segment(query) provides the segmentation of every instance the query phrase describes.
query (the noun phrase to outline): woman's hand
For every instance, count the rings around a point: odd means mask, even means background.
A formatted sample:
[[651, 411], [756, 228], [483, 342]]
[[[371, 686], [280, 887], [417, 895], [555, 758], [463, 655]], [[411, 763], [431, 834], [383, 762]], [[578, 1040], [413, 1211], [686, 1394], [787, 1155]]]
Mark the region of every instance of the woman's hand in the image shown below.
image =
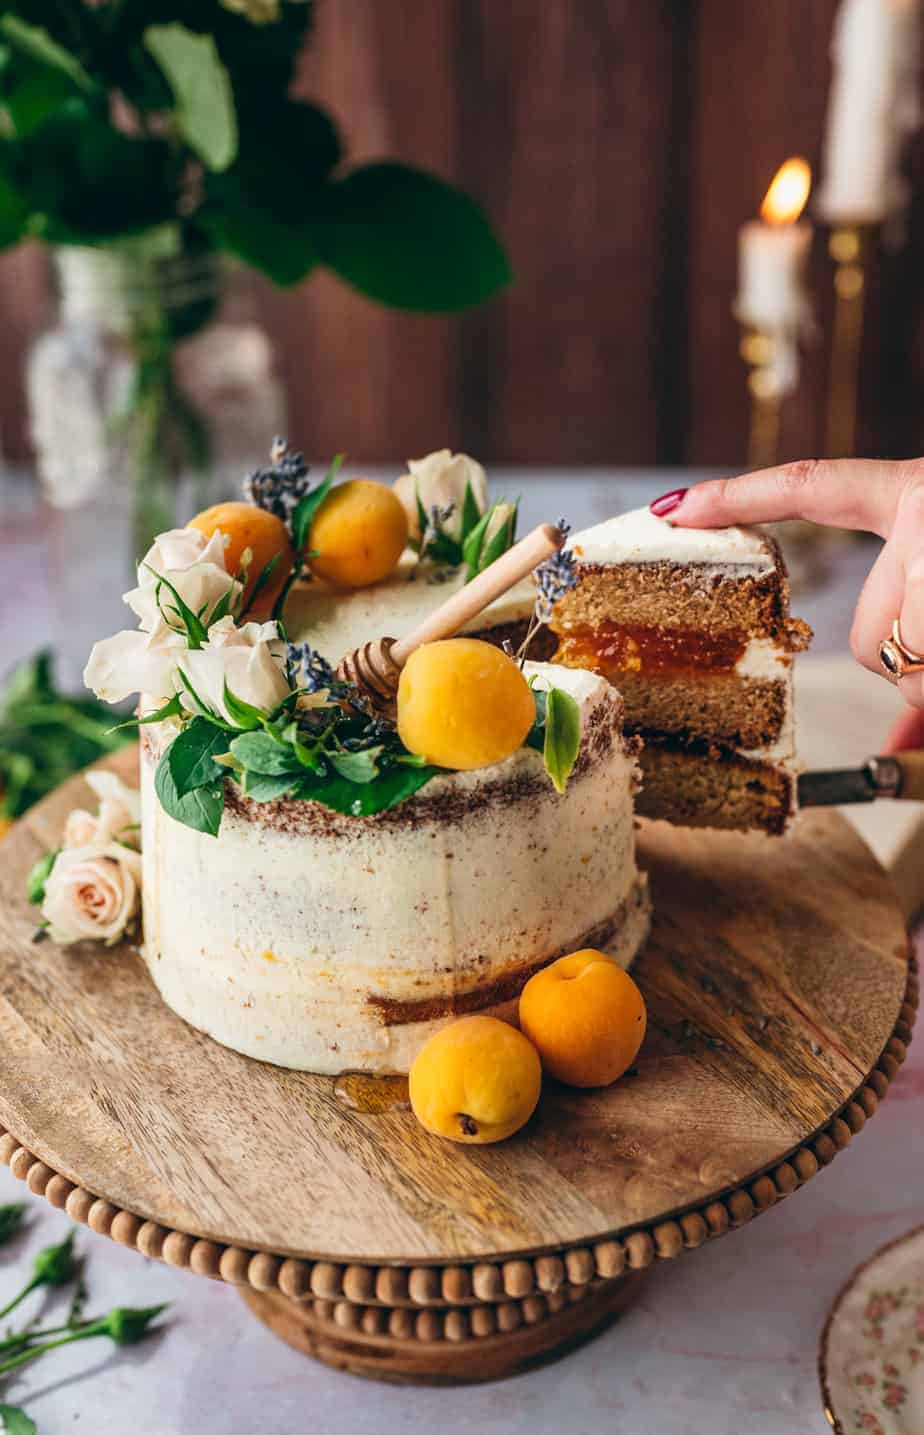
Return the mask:
[[[793, 463], [735, 478], [707, 482], [663, 496], [651, 505], [652, 511], [677, 526], [706, 528], [804, 518], [820, 524], [876, 533], [886, 540], [864, 586], [857, 605], [850, 640], [855, 658], [871, 671], [883, 676], [878, 654], [880, 640], [890, 636], [894, 619], [899, 617], [902, 642], [915, 653], [924, 653], [924, 461], [811, 460]], [[892, 750], [924, 742], [924, 716], [909, 715], [889, 739]], [[903, 698], [915, 709], [924, 709], [924, 674], [907, 675], [898, 685]]]

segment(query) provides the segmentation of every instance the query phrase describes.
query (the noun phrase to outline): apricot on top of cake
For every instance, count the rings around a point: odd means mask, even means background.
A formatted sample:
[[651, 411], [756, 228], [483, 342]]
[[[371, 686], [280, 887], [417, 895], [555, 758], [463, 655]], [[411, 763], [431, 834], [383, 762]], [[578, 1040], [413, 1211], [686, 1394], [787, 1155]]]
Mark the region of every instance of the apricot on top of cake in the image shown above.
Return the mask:
[[541, 1086], [541, 1065], [533, 1045], [511, 1025], [491, 1016], [475, 1015], [462, 1018], [432, 1035], [414, 1059], [409, 1076], [410, 1101], [416, 1117], [429, 1132], [455, 1141], [474, 1144], [486, 1144], [504, 1140], [525, 1124], [537, 1105]]
[[390, 487], [368, 479], [356, 478], [333, 487], [321, 503], [312, 521], [309, 536], [310, 565], [313, 572], [336, 587], [352, 589], [369, 586], [387, 577], [397, 564], [408, 542], [408, 522], [404, 507]]
[[397, 694], [397, 725], [400, 738], [410, 752], [424, 757], [429, 764], [457, 770], [472, 770], [500, 762], [522, 746], [534, 722], [536, 709], [532, 691], [518, 664], [497, 647], [479, 639], [453, 638], [422, 645], [411, 655], [402, 671]]
[[269, 613], [292, 570], [295, 556], [288, 529], [284, 521], [271, 512], [244, 501], [227, 501], [206, 509], [190, 520], [190, 525], [208, 538], [218, 531], [226, 537], [225, 562], [228, 572], [235, 576], [240, 572], [245, 556], [249, 550], [248, 578], [243, 595], [244, 605], [249, 602], [258, 579], [268, 563], [277, 559], [269, 579], [261, 589], [255, 604], [256, 613]]
[[560, 1081], [578, 1087], [604, 1086], [619, 1078], [634, 1061], [646, 1032], [645, 1002], [633, 978], [605, 954], [590, 948], [562, 957], [536, 973], [525, 985], [519, 1000], [519, 1018], [522, 1031], [538, 1049], [544, 1070]]

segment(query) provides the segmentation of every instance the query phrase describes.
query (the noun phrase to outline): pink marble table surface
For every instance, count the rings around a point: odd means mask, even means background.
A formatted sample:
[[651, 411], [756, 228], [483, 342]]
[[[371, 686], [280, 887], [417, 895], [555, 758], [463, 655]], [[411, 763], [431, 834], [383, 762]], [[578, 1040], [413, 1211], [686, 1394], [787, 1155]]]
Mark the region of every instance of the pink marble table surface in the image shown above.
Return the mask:
[[[552, 1435], [821, 1435], [825, 1432], [816, 1367], [819, 1332], [836, 1292], [855, 1266], [885, 1242], [924, 1220], [924, 1146], [919, 1136], [924, 1057], [924, 1040], [912, 1046], [908, 1061], [878, 1113], [845, 1153], [795, 1195], [736, 1233], [657, 1268], [638, 1304], [610, 1331], [563, 1361], [502, 1383], [461, 1389], [392, 1388], [337, 1374], [291, 1351], [254, 1320], [231, 1289], [155, 1264], [82, 1229], [78, 1245], [89, 1258], [91, 1308], [172, 1302], [165, 1333], [134, 1350], [117, 1353], [85, 1347], [60, 1352], [0, 1392], [0, 1399], [27, 1406], [43, 1435], [85, 1430], [95, 1435], [299, 1435], [306, 1429], [333, 1435], [408, 1435], [439, 1430], [442, 1435]], [[8, 486], [0, 540], [0, 668], [56, 631], [39, 561], [44, 562], [44, 534], [20, 485], [16, 519]], [[544, 517], [556, 503], [584, 524], [676, 484], [677, 474], [631, 476], [601, 472], [562, 482], [559, 474], [522, 475], [529, 519]], [[832, 583], [797, 606], [819, 631], [818, 648], [845, 648], [852, 602], [872, 553], [852, 548], [840, 559]], [[70, 1223], [1, 1170], [0, 1202], [25, 1197], [31, 1206], [28, 1238], [12, 1251], [0, 1252], [0, 1297], [18, 1286], [29, 1253], [64, 1234]]]

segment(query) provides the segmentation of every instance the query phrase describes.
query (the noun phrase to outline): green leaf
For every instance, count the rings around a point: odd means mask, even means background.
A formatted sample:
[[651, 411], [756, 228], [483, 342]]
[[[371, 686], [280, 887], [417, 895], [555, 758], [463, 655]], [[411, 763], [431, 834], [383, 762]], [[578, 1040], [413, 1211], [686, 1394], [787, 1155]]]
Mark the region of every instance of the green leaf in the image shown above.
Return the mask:
[[383, 750], [382, 745], [372, 747], [354, 752], [342, 751], [344, 752], [332, 751], [327, 754], [328, 760], [339, 775], [356, 784], [365, 784], [374, 780], [379, 772], [378, 760]]
[[174, 612], [183, 624], [190, 649], [196, 650], [204, 645], [208, 637], [207, 628], [200, 618], [188, 606], [172, 583], [163, 575], [158, 573], [148, 565], [143, 564], [154, 577], [156, 581], [156, 600], [161, 611], [160, 588], [165, 587], [174, 599]]
[[182, 798], [196, 789], [214, 783], [225, 775], [214, 761], [214, 755], [226, 751], [228, 747], [227, 733], [204, 717], [196, 717], [171, 743], [163, 755], [161, 765], [166, 764], [178, 797]]
[[300, 782], [301, 772], [289, 772], [272, 775], [247, 769], [243, 779], [243, 790], [247, 797], [259, 802], [272, 801], [289, 793]]
[[464, 309], [484, 301], [509, 282], [511, 275], [506, 257], [485, 215], [472, 199], [427, 173], [391, 162], [379, 162], [362, 166], [325, 190], [310, 232], [322, 261], [362, 293], [385, 304], [412, 311], [435, 312]]
[[236, 726], [246, 731], [262, 728], [267, 716], [260, 710], [234, 695], [228, 685], [226, 679], [224, 687], [224, 706], [227, 713]]
[[191, 828], [214, 836], [218, 833], [224, 806], [225, 791], [224, 778], [195, 789], [181, 796], [178, 792], [167, 761], [169, 748], [161, 759], [155, 774], [155, 791], [165, 812], [179, 822]]
[[11, 1203], [0, 1206], [0, 1245], [8, 1243], [21, 1229], [27, 1208], [25, 1203]]
[[206, 202], [195, 218], [217, 244], [267, 274], [277, 284], [288, 286], [301, 281], [319, 260], [309, 226], [317, 209], [319, 192], [341, 155], [337, 131], [328, 116], [312, 104], [285, 99], [283, 86], [274, 93], [266, 74], [255, 72], [252, 97], [244, 84], [237, 83], [237, 96], [240, 109], [239, 156], [225, 173], [206, 176]]
[[328, 494], [344, 461], [344, 454], [338, 454], [334, 458], [326, 475], [322, 482], [302, 497], [293, 511], [291, 523], [292, 527], [293, 543], [296, 553], [301, 553], [307, 544], [313, 519], [318, 509]]
[[69, 78], [73, 84], [85, 90], [93, 90], [95, 86], [91, 78], [73, 53], [55, 40], [45, 27], [31, 24], [12, 14], [5, 14], [0, 20], [0, 35], [15, 49], [36, 63], [58, 70]]
[[578, 756], [581, 734], [580, 708], [574, 698], [560, 689], [552, 687], [547, 695], [543, 756], [546, 769], [557, 791], [563, 793]]
[[24, 195], [8, 172], [11, 146], [0, 141], [0, 250], [19, 242], [25, 234], [30, 214], [30, 206]]
[[133, 729], [139, 726], [158, 723], [175, 716], [179, 717], [183, 712], [180, 694], [176, 694], [162, 706], [162, 707], [142, 718], [133, 717], [125, 722], [110, 728], [108, 732], [118, 732], [128, 729]]
[[281, 742], [266, 732], [247, 732], [236, 738], [230, 743], [230, 751], [247, 771], [267, 775], [300, 774], [302, 766], [292, 746], [288, 743]]
[[254, 605], [260, 594], [267, 586], [281, 558], [281, 553], [276, 553], [266, 563], [255, 580], [251, 594], [238, 619], [238, 623], [242, 623]]
[[34, 905], [38, 905], [44, 900], [46, 883], [61, 849], [57, 849], [45, 853], [31, 868], [27, 878], [27, 893], [29, 902]]
[[430, 766], [421, 767], [399, 766], [380, 774], [373, 782], [358, 784], [338, 775], [303, 780], [297, 791], [297, 796], [316, 801], [341, 813], [356, 816], [370, 815], [396, 806], [422, 787], [440, 772], [438, 768]]
[[149, 26], [144, 33], [144, 44], [166, 75], [176, 100], [175, 119], [180, 132], [209, 169], [218, 172], [225, 170], [232, 164], [237, 154], [238, 134], [233, 91], [228, 71], [220, 58], [213, 38], [209, 35], [195, 34], [182, 23]]
[[481, 517], [471, 484], [467, 479], [460, 518], [460, 537], [464, 548], [466, 538], [478, 524]]
[[36, 1425], [21, 1408], [0, 1403], [0, 1435], [36, 1435]]

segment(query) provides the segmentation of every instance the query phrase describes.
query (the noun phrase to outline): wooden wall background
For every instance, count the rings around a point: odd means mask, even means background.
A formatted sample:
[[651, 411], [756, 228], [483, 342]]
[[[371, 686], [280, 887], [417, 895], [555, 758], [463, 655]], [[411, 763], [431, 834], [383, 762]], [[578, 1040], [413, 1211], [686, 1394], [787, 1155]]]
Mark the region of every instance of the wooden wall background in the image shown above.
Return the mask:
[[[804, 153], [817, 168], [829, 76], [828, 51], [835, 0], [525, 0], [324, 0], [298, 83], [337, 114], [353, 158], [391, 155], [425, 164], [466, 186], [491, 212], [508, 245], [517, 277], [513, 289], [472, 315], [426, 319], [381, 311], [321, 274], [290, 294], [257, 287], [289, 388], [293, 436], [314, 454], [346, 447], [355, 458], [402, 459], [448, 443], [495, 462], [740, 465], [746, 450], [747, 408], [731, 305], [735, 283], [737, 227], [755, 212], [776, 166], [790, 153]], [[909, 161], [917, 193], [907, 246], [876, 270], [864, 353], [862, 450], [899, 455], [924, 452], [924, 248], [924, 145], [917, 143]], [[45, 265], [41, 253], [22, 251], [0, 259], [0, 434], [7, 451], [24, 451], [21, 352], [43, 308]], [[821, 231], [811, 261], [821, 334], [803, 362], [804, 384], [785, 409], [783, 456], [821, 453], [830, 272]]]

